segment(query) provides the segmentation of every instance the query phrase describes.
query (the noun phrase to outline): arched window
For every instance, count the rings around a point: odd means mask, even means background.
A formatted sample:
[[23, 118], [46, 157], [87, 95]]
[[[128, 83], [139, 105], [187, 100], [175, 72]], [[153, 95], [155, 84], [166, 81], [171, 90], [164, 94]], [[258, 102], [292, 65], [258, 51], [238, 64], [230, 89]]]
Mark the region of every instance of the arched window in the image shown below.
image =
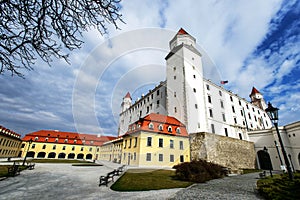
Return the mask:
[[179, 127], [176, 128], [176, 133], [179, 134], [181, 133], [181, 131]]
[[149, 124], [149, 129], [153, 130], [154, 128], [154, 126], [152, 122], [150, 123]]
[[160, 131], [163, 131], [163, 125], [161, 123], [158, 127]]
[[172, 132], [172, 127], [170, 126], [168, 126], [168, 132]]

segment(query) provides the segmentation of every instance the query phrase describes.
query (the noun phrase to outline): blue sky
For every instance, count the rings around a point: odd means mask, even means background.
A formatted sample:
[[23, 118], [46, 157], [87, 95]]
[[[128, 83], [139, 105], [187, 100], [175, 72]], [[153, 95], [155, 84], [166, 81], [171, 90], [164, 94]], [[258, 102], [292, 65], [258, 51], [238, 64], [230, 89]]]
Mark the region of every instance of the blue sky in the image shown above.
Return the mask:
[[249, 94], [253, 85], [264, 95], [265, 99], [280, 109], [280, 125], [300, 120], [300, 69], [299, 65], [300, 23], [300, 1], [261, 0], [247, 1], [194, 1], [190, 0], [182, 1], [177, 0], [171, 1], [149, 0], [141, 2], [137, 0], [122, 1], [122, 13], [125, 24], [119, 24], [122, 30], [115, 30], [109, 25], [109, 35], [101, 36], [97, 31], [91, 30], [83, 35], [85, 43], [81, 49], [70, 52], [71, 65], [59, 60], [54, 61], [51, 66], [39, 61], [34, 66], [35, 70], [30, 72], [24, 71], [25, 79], [11, 77], [9, 73], [0, 76], [0, 124], [22, 135], [42, 129], [54, 129], [64, 131], [76, 131], [88, 133], [99, 133], [109, 135], [116, 135], [118, 124], [118, 115], [122, 98], [127, 92], [131, 92], [134, 100], [161, 81], [165, 80], [165, 57], [169, 50], [167, 45], [181, 26], [190, 34], [195, 37], [200, 48], [204, 49], [211, 64], [206, 69], [214, 81], [229, 80], [226, 88], [249, 100]]

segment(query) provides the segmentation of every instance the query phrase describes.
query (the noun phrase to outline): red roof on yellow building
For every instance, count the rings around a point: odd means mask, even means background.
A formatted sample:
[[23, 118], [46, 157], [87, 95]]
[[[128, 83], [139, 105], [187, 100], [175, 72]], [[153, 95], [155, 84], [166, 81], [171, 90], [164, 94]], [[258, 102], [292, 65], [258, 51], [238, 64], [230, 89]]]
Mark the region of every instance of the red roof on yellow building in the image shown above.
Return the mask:
[[140, 119], [136, 122], [130, 125], [129, 126], [128, 131], [122, 136], [128, 135], [134, 133], [138, 131], [142, 131], [155, 132], [161, 134], [171, 135], [178, 136], [188, 137], [188, 133], [187, 133], [185, 125], [175, 118], [170, 116], [163, 115], [154, 113], [152, 113]]
[[55, 130], [42, 130], [27, 134], [26, 134], [24, 138], [21, 140], [26, 141], [27, 141], [31, 140], [37, 142], [59, 143], [68, 144], [78, 144], [83, 145], [81, 144], [95, 146], [100, 146], [105, 142], [115, 139], [117, 137], [109, 136], [101, 136], [100, 134], [96, 135], [92, 134], [85, 134], [70, 132], [63, 132]]

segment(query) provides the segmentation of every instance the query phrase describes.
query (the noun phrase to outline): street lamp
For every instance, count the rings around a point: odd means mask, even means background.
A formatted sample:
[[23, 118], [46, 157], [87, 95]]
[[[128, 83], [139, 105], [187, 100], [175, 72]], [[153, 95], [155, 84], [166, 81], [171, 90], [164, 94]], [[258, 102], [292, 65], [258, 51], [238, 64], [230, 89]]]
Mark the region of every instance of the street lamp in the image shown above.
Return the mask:
[[29, 151], [30, 146], [33, 141], [31, 138], [28, 142], [29, 142], [29, 143], [26, 154], [25, 155], [25, 159], [24, 157], [23, 164], [22, 163], [23, 167], [25, 164], [25, 160], [26, 162], [27, 155]]
[[270, 119], [274, 125], [275, 126], [281, 148], [284, 159], [287, 169], [290, 180], [292, 180], [294, 178], [293, 175], [288, 158], [284, 147], [283, 142], [280, 135], [278, 128], [278, 111], [279, 109], [272, 106], [272, 105], [269, 101], [268, 106], [269, 107], [265, 109]]

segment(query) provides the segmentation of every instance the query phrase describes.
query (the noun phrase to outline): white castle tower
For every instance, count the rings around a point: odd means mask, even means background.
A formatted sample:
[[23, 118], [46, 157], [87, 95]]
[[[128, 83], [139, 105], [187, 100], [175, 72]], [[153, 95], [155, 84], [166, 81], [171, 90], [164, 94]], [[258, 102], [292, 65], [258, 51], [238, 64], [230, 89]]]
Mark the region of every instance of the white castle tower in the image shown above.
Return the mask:
[[249, 95], [251, 99], [251, 103], [264, 110], [268, 107], [267, 106], [262, 94], [254, 87], [253, 86], [251, 94]]
[[129, 92], [126, 92], [128, 93], [124, 96], [126, 97], [123, 97], [123, 102], [121, 104], [121, 112], [123, 112], [129, 108], [132, 104], [132, 100], [131, 96]]
[[205, 107], [203, 89], [203, 70], [202, 66], [201, 53], [195, 48], [196, 44], [196, 39], [188, 34], [185, 30], [181, 28], [169, 44], [170, 48], [170, 53], [166, 57], [166, 72], [167, 78], [166, 82], [167, 90], [167, 114], [176, 118], [186, 125], [188, 132], [197, 132], [206, 130], [205, 115]]

